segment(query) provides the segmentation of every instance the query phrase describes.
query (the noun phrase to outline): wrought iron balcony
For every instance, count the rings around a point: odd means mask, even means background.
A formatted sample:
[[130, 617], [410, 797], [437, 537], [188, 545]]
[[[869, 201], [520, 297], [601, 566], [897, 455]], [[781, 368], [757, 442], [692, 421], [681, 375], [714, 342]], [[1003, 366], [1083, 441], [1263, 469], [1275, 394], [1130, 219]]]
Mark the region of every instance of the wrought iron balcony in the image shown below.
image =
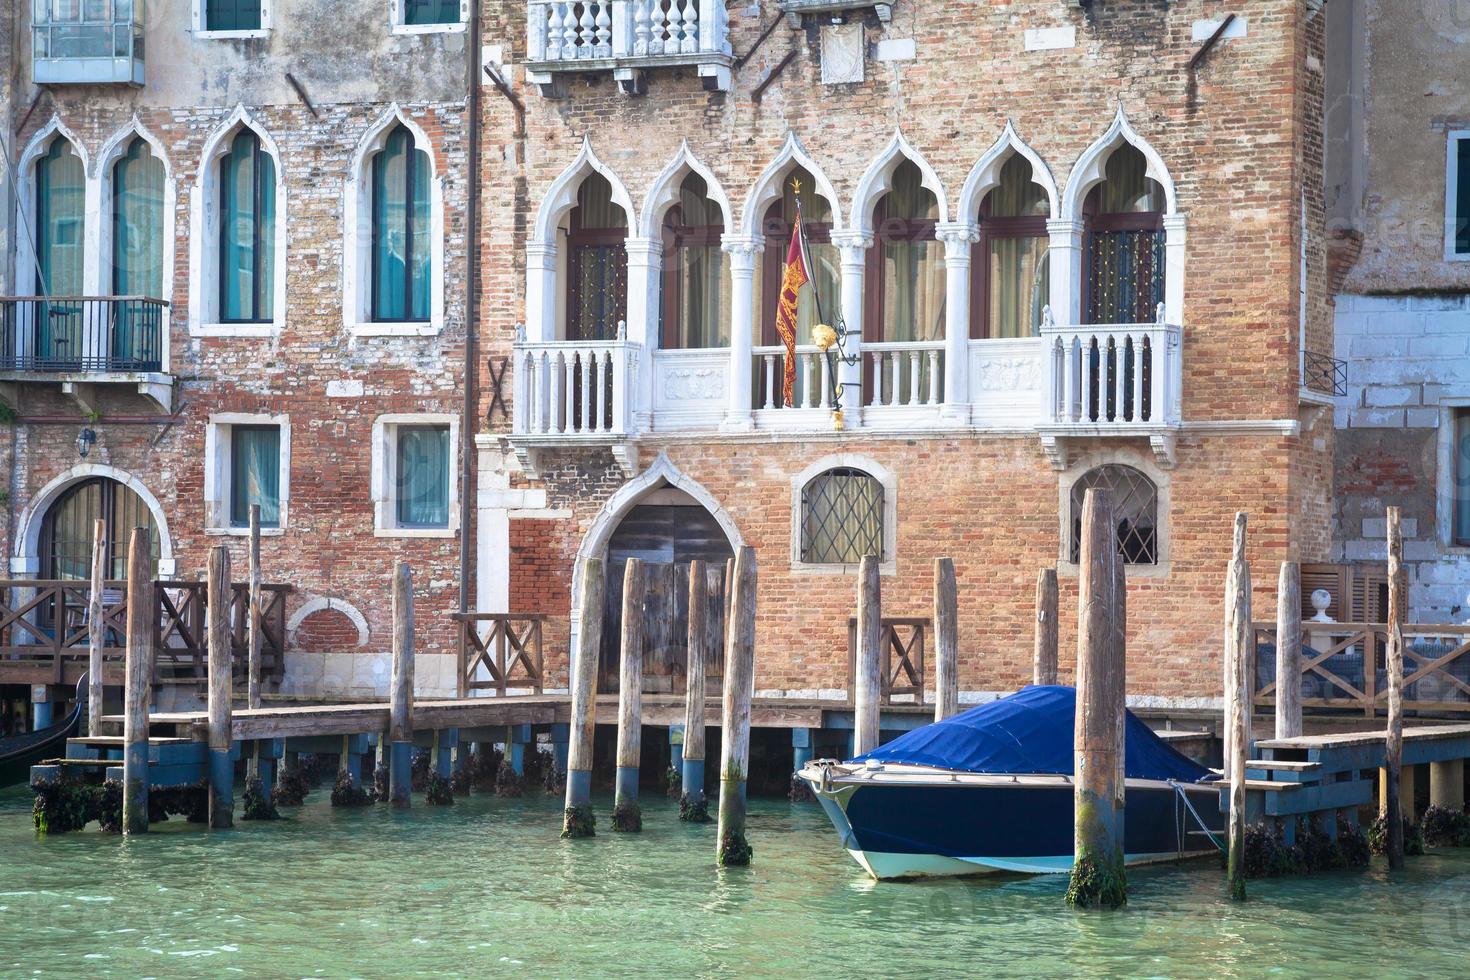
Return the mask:
[[1303, 353], [1303, 369], [1302, 388], [1316, 393], [1333, 397], [1344, 397], [1347, 393], [1347, 362], [1322, 353], [1306, 350]]
[[173, 380], [165, 372], [165, 346], [168, 303], [151, 297], [0, 297], [0, 397], [14, 405], [15, 387], [20, 384], [57, 384], [88, 412], [100, 410], [93, 398], [97, 384], [131, 385], [156, 409], [170, 411]]
[[141, 0], [87, 0], [83, 2], [53, 3], [48, 0], [37, 0], [33, 5], [32, 44], [33, 80], [35, 84], [127, 84], [141, 86], [144, 82], [144, 43]]
[[666, 67], [695, 66], [707, 90], [728, 90], [733, 56], [729, 40], [724, 0], [609, 0], [605, 2], [581, 2], [577, 0], [527, 0], [527, 77], [547, 97], [560, 97], [560, 77], [567, 72], [610, 72], [628, 94], [642, 94], [646, 89], [644, 71]]

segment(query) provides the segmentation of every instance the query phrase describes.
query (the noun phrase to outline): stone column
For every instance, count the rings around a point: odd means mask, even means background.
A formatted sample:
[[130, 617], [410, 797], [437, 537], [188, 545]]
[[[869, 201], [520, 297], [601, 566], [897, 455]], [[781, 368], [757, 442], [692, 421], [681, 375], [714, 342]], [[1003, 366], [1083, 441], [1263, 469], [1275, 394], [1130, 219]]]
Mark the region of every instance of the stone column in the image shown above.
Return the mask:
[[970, 293], [972, 249], [979, 236], [978, 227], [969, 221], [937, 224], [935, 238], [944, 243], [946, 251], [946, 319], [943, 417], [954, 422], [969, 422], [968, 348], [972, 312], [970, 308]]
[[1050, 306], [1056, 324], [1075, 325], [1081, 322], [1081, 296], [1083, 223], [1068, 219], [1047, 220], [1049, 239]]
[[653, 351], [659, 347], [661, 281], [663, 244], [659, 239], [628, 238], [625, 243], [627, 254], [627, 341], [637, 345], [634, 374], [634, 390], [628, 393], [628, 401], [632, 414], [633, 432], [646, 431], [651, 420], [653, 381]]
[[1182, 215], [1169, 215], [1163, 219], [1165, 238], [1165, 278], [1164, 291], [1165, 323], [1181, 325], [1183, 320], [1185, 251], [1186, 237], [1186, 218]]
[[532, 242], [526, 245], [527, 269], [525, 324], [527, 341], [542, 342], [556, 339], [557, 284], [556, 279], [557, 257], [557, 245], [553, 242], [544, 243]]
[[730, 256], [731, 296], [729, 353], [730, 357], [727, 379], [728, 408], [722, 428], [731, 431], [746, 431], [752, 428], [752, 372], [758, 305], [754, 292], [754, 273], [763, 251], [763, 240], [752, 237], [725, 235], [722, 239], [722, 249]]
[[[861, 350], [865, 311], [864, 304], [867, 252], [874, 240], [871, 234], [856, 232], [844, 232], [832, 235], [833, 243], [840, 247], [841, 287], [840, 311], [850, 335], [846, 342], [846, 353], [850, 356], [856, 355], [855, 363], [839, 365], [840, 382], [846, 387], [843, 405], [846, 426], [851, 427], [861, 424], [861, 409], [869, 394], [862, 390], [863, 366]], [[824, 314], [836, 325], [837, 311], [824, 310]]]

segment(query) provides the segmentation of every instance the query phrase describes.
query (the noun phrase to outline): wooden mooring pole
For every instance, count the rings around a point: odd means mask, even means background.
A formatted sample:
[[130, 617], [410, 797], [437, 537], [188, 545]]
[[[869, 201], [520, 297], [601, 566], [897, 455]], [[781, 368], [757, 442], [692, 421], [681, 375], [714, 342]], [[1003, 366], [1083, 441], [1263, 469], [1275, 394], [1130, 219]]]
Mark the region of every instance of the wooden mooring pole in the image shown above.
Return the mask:
[[1251, 576], [1245, 553], [1247, 533], [1247, 514], [1241, 511], [1235, 515], [1232, 554], [1227, 576], [1225, 623], [1225, 654], [1229, 686], [1224, 693], [1227, 710], [1229, 801], [1227, 876], [1231, 900], [1245, 901], [1246, 775], [1251, 729], [1253, 682]]
[[627, 559], [624, 570], [620, 646], [619, 709], [616, 747], [615, 798], [612, 820], [613, 831], [636, 832], [641, 830], [641, 811], [638, 800], [638, 787], [641, 753], [642, 701], [642, 674], [646, 585], [644, 563], [636, 557]]
[[1276, 739], [1293, 738], [1302, 735], [1301, 671], [1300, 661], [1302, 635], [1301, 614], [1300, 566], [1297, 562], [1283, 561], [1280, 567], [1277, 602], [1275, 733]]
[[248, 646], [247, 673], [247, 701], [249, 709], [261, 708], [261, 654], [262, 650], [261, 621], [262, 574], [261, 569], [261, 529], [259, 504], [251, 504], [249, 509], [248, 588], [247, 638]]
[[706, 741], [705, 703], [706, 697], [706, 666], [710, 651], [709, 623], [712, 619], [709, 606], [718, 596], [716, 572], [702, 559], [693, 559], [689, 569], [689, 594], [687, 620], [686, 704], [684, 738], [682, 749], [680, 818], [687, 821], [700, 822], [707, 820], [707, 802], [704, 789]]
[[605, 577], [605, 562], [597, 557], [582, 560], [580, 591], [576, 599], [579, 625], [575, 655], [570, 668], [571, 708], [563, 837], [594, 836], [595, 820], [590, 803], [591, 782], [596, 714], [596, 686], [601, 643]]
[[233, 741], [231, 715], [232, 684], [230, 611], [231, 587], [231, 565], [228, 547], [216, 544], [210, 551], [207, 569], [208, 717], [208, 822], [212, 830], [232, 827], [234, 766], [231, 750]]
[[125, 834], [144, 833], [149, 827], [148, 810], [148, 708], [151, 694], [154, 609], [151, 544], [147, 528], [135, 527], [131, 533], [129, 547], [126, 622], [124, 744], [123, 829]]
[[718, 817], [717, 858], [720, 866], [749, 865], [752, 852], [746, 836], [746, 783], [749, 769], [751, 706], [754, 682], [757, 571], [754, 548], [743, 545], [738, 552], [730, 588], [732, 597], [726, 635], [726, 656], [723, 687], [722, 755]]
[[414, 620], [411, 570], [407, 562], [397, 562], [393, 573], [392, 588], [393, 642], [390, 694], [390, 743], [389, 789], [390, 801], [397, 806], [409, 806], [411, 801], [411, 778], [413, 743], [412, 703], [414, 663]]
[[878, 747], [880, 742], [882, 606], [879, 561], [878, 557], [870, 554], [862, 556], [859, 567], [857, 604], [857, 640], [855, 674], [853, 757], [860, 756]]
[[934, 626], [936, 667], [935, 672], [935, 721], [941, 721], [958, 713], [957, 647], [958, 641], [957, 612], [957, 585], [953, 559], [946, 557], [935, 559], [934, 574]]
[[103, 599], [107, 545], [105, 519], [97, 518], [94, 527], [88, 618], [88, 735], [93, 737], [102, 736], [102, 720], [104, 712], [103, 649], [105, 642], [105, 616]]
[[[1399, 507], [1387, 507], [1388, 581], [1388, 613], [1386, 655], [1388, 698], [1384, 773], [1385, 787], [1383, 795], [1388, 864], [1391, 870], [1402, 870], [1404, 866], [1404, 834], [1405, 814], [1401, 791], [1403, 728], [1404, 644], [1403, 626], [1407, 613], [1407, 574], [1403, 564], [1403, 547]], [[1414, 804], [1411, 798], [1408, 802], [1410, 809]]]
[[1079, 570], [1078, 644], [1076, 691], [1074, 794], [1074, 859], [1067, 902], [1087, 908], [1117, 908], [1126, 902], [1122, 798], [1121, 761], [1124, 685], [1120, 676], [1124, 652], [1117, 618], [1120, 581], [1112, 496], [1105, 488], [1088, 489], [1083, 508]]
[[1033, 683], [1037, 685], [1054, 685], [1058, 683], [1059, 640], [1058, 581], [1056, 568], [1044, 568], [1038, 572], [1036, 588], [1036, 619], [1034, 641]]

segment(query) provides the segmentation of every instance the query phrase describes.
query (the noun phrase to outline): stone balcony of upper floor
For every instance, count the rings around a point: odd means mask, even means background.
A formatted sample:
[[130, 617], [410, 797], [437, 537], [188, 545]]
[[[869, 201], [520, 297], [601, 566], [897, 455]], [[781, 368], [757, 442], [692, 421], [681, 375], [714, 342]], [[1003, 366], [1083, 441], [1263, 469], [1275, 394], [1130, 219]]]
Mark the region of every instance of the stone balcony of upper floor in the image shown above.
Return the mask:
[[144, 85], [144, 52], [143, 0], [74, 0], [68, 3], [35, 0], [31, 28], [32, 54], [32, 79], [35, 85], [77, 84], [92, 85], [120, 84], [138, 86]]
[[100, 414], [103, 393], [107, 391], [109, 404], [140, 406], [147, 412], [171, 412], [174, 378], [166, 371], [168, 302], [137, 296], [46, 297], [0, 297], [0, 400], [18, 410], [28, 387], [54, 388], [77, 403], [85, 414]]
[[563, 94], [563, 81], [568, 73], [609, 73], [627, 94], [643, 94], [649, 72], [686, 67], [695, 68], [707, 90], [729, 90], [734, 59], [729, 39], [724, 0], [612, 0], [600, 3], [569, 2], [565, 0], [527, 0], [526, 76], [546, 97], [557, 98]]

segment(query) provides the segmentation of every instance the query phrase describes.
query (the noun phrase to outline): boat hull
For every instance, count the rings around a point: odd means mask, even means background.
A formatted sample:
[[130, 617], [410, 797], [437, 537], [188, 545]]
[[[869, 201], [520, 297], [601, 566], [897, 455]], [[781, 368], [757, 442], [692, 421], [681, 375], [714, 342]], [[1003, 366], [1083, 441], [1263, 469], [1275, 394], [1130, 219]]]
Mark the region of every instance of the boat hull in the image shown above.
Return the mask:
[[[872, 876], [880, 879], [1007, 872], [1038, 874], [1070, 872], [1073, 861], [1073, 788], [1067, 780], [1051, 776], [994, 776], [905, 773], [890, 765], [883, 774], [859, 773], [850, 778], [822, 780], [818, 770], [802, 770], [851, 855]], [[1219, 835], [1222, 823], [1216, 787], [1129, 779], [1124, 818], [1125, 862], [1134, 865], [1213, 853], [1217, 848], [1198, 823]], [[1187, 793], [1197, 819], [1179, 796]]]

